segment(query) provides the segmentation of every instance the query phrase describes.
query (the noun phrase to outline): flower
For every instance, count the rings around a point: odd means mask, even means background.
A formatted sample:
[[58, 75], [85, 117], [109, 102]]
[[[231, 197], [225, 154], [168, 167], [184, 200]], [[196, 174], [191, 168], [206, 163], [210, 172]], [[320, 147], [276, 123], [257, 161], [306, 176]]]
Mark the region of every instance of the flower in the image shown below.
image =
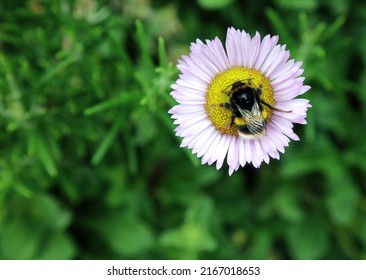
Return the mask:
[[[240, 167], [250, 163], [255, 167], [259, 167], [262, 161], [268, 163], [271, 157], [279, 160], [279, 152], [284, 153], [284, 148], [289, 145], [290, 140], [299, 140], [298, 136], [293, 132], [293, 123], [306, 124], [306, 109], [311, 106], [308, 100], [295, 98], [311, 88], [303, 84], [302, 70], [302, 62], [289, 61], [290, 54], [284, 45], [277, 44], [279, 37], [266, 35], [261, 41], [258, 31], [252, 39], [249, 34], [232, 28], [228, 28], [225, 45], [226, 52], [221, 42], [217, 37], [213, 40], [206, 40], [206, 44], [199, 40], [191, 44], [189, 56], [182, 56], [177, 66], [181, 73], [172, 87], [171, 95], [179, 104], [168, 110], [177, 126], [176, 135], [183, 138], [181, 147], [187, 147], [201, 159], [201, 163], [210, 165], [216, 162], [216, 168], [220, 170], [226, 157], [230, 175]], [[248, 94], [252, 107], [257, 106], [255, 111], [250, 111], [250, 106], [240, 112], [237, 105], [245, 103], [235, 102], [232, 97]], [[262, 133], [250, 133], [250, 123], [254, 120], [260, 122], [256, 128]], [[246, 132], [247, 137], [239, 129]]]

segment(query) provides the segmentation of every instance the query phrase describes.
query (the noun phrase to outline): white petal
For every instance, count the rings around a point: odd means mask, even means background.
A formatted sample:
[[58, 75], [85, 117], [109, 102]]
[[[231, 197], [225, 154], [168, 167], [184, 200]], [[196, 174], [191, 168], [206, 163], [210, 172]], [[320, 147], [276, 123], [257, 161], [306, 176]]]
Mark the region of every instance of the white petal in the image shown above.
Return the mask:
[[207, 151], [207, 143], [210, 143], [212, 140], [212, 133], [214, 129], [215, 131], [214, 127], [211, 126], [206, 128], [198, 134], [197, 135], [198, 140], [194, 143], [192, 151], [194, 155], [195, 154], [206, 148]]
[[248, 140], [250, 141], [243, 141], [244, 145], [244, 152], [246, 156], [246, 162], [250, 163], [251, 161], [252, 163], [252, 146], [251, 142], [253, 141]]
[[252, 140], [251, 143], [253, 151], [252, 156], [252, 163], [254, 167], [258, 168], [260, 165], [262, 161], [261, 149], [260, 144], [258, 140]]
[[200, 113], [204, 112], [205, 109], [204, 106], [200, 105], [192, 105], [188, 106], [180, 104], [179, 104], [177, 105], [176, 105], [167, 112], [170, 114], [174, 114], [175, 112], [178, 116], [181, 115], [189, 114]]
[[206, 42], [209, 48], [216, 59], [216, 63], [220, 71], [222, 72], [228, 69], [229, 67], [229, 63], [228, 58], [226, 54], [223, 46], [220, 40], [217, 37], [212, 41], [207, 40]]
[[239, 138], [237, 143], [239, 147], [239, 161], [241, 166], [244, 166], [246, 163], [245, 145], [246, 144], [244, 140], [241, 138]]
[[229, 145], [229, 148], [227, 158], [227, 162], [230, 167], [236, 167], [238, 164], [239, 160], [238, 155], [239, 151], [238, 144], [238, 140], [237, 142], [238, 137], [233, 137], [235, 136], [231, 137], [231, 141]]
[[253, 68], [255, 62], [259, 53], [260, 45], [260, 35], [257, 31], [256, 34], [253, 38], [252, 37], [251, 44], [249, 49], [247, 65], [249, 68]]
[[261, 44], [258, 57], [254, 65], [254, 68], [261, 71], [263, 63], [267, 60], [268, 55], [276, 44], [278, 40], [278, 36], [270, 37], [268, 34], [263, 40]]
[[266, 59], [261, 67], [261, 72], [266, 74], [267, 78], [269, 76], [267, 72], [268, 68], [275, 63], [275, 60], [278, 56], [281, 50], [281, 47], [278, 45], [271, 49]]
[[223, 137], [221, 134], [217, 133], [214, 140], [210, 146], [207, 151], [203, 156], [201, 161], [203, 165], [204, 164], [207, 163], [210, 165], [217, 160], [217, 156], [218, 156], [216, 152], [217, 150], [217, 148], [220, 142]]
[[226, 42], [225, 44], [228, 58], [229, 63], [230, 67], [237, 66], [241, 65], [239, 63], [237, 52], [236, 39], [238, 35], [237, 33], [239, 33], [233, 28], [229, 28], [227, 33]]
[[217, 133], [216, 129], [212, 126], [213, 127], [209, 127], [206, 131], [207, 139], [204, 139], [203, 142], [204, 142], [201, 147], [197, 152], [197, 156], [200, 157], [201, 157], [205, 154], [206, 154], [209, 149], [214, 141], [217, 134]]
[[289, 51], [285, 51], [285, 46], [282, 46], [279, 52], [271, 64], [266, 71], [266, 76], [270, 78], [268, 79], [271, 79], [272, 73], [282, 65], [286, 63], [289, 57], [290, 56]]
[[224, 134], [221, 138], [221, 140], [217, 147], [217, 155], [216, 168], [219, 169], [222, 167], [226, 154], [227, 154], [231, 136], [225, 135]]

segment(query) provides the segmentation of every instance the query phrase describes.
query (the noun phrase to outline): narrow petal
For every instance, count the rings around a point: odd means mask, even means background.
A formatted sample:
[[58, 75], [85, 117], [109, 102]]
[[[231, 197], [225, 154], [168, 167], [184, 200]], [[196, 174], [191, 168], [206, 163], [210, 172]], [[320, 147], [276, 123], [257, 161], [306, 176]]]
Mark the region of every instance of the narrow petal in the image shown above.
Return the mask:
[[237, 44], [236, 40], [237, 36], [237, 31], [233, 28], [229, 28], [227, 33], [226, 42], [226, 46], [227, 54], [229, 62], [230, 67], [237, 66], [239, 66], [239, 59], [238, 59], [240, 54], [237, 54]]
[[234, 167], [235, 168], [238, 164], [239, 160], [238, 156], [239, 152], [238, 143], [238, 137], [231, 137], [231, 141], [229, 147], [227, 158], [227, 162], [230, 167]]
[[244, 152], [246, 156], [246, 162], [250, 163], [251, 161], [252, 163], [252, 144], [251, 146], [252, 141], [244, 141], [243, 139], [244, 147]]
[[223, 135], [221, 140], [217, 148], [219, 149], [217, 151], [218, 155], [216, 163], [216, 168], [219, 169], [222, 167], [224, 160], [228, 151], [228, 149], [230, 141], [231, 136], [225, 135]]
[[253, 68], [255, 62], [259, 53], [260, 45], [260, 35], [257, 31], [256, 34], [251, 41], [251, 45], [250, 45], [248, 58], [247, 65], [249, 68]]
[[216, 161], [218, 156], [216, 152], [217, 150], [217, 148], [223, 137], [222, 135], [216, 133], [216, 134], [215, 138], [205, 154], [203, 155], [202, 160], [201, 159], [202, 164], [208, 163], [210, 165]]
[[276, 44], [278, 40], [278, 36], [270, 37], [268, 34], [263, 40], [261, 45], [260, 48], [258, 57], [255, 63], [254, 68], [261, 71], [263, 63], [265, 63], [267, 59], [269, 54], [273, 48]]
[[207, 135], [206, 139], [202, 140], [202, 145], [200, 149], [198, 150], [197, 151], [197, 156], [200, 157], [207, 153], [208, 149], [210, 148], [212, 144], [215, 139], [215, 137], [217, 134], [217, 133], [214, 127], [212, 126], [206, 130], [206, 135]]
[[229, 68], [229, 63], [228, 58], [226, 54], [223, 46], [220, 40], [217, 37], [212, 41], [207, 40], [206, 42], [209, 48], [214, 56], [216, 60], [217, 65], [221, 72], [222, 72]]
[[244, 166], [245, 165], [247, 161], [246, 159], [245, 148], [246, 143], [243, 138], [238, 138], [239, 154], [239, 162], [241, 166]]

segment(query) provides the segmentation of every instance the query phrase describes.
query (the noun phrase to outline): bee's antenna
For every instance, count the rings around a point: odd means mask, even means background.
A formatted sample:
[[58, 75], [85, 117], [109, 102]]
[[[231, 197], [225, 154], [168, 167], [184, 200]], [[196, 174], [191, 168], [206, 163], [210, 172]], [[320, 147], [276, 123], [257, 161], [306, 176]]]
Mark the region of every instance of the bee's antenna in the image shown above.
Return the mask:
[[228, 88], [233, 86], [233, 84], [230, 85], [226, 87], [226, 88], [221, 91], [226, 94], [227, 94], [227, 90]]
[[262, 100], [260, 100], [262, 104], [263, 104], [269, 108], [273, 110], [281, 112], [288, 113], [292, 112], [292, 110], [287, 111], [279, 108], [276, 108], [272, 106], [266, 102]]
[[227, 88], [233, 87], [234, 84], [238, 82], [247, 82], [249, 86], [250, 86], [254, 85], [252, 83], [252, 78], [249, 78], [245, 79], [239, 80], [231, 84], [221, 91], [224, 93], [228, 95], [229, 95], [227, 91], [229, 89]]

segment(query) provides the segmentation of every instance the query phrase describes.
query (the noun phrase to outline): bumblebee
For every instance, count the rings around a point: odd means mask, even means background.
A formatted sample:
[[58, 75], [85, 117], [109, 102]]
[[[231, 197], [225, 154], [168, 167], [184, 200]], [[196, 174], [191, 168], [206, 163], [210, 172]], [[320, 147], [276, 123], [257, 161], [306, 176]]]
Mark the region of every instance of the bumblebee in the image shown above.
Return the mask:
[[250, 78], [246, 80], [240, 80], [235, 82], [223, 91], [230, 97], [229, 103], [223, 103], [219, 106], [231, 111], [232, 114], [230, 123], [228, 127], [229, 129], [235, 122], [239, 136], [247, 139], [262, 138], [266, 133], [267, 122], [263, 114], [263, 105], [273, 110], [284, 112], [291, 112], [275, 108], [260, 98], [262, 91], [262, 86], [254, 87]]

